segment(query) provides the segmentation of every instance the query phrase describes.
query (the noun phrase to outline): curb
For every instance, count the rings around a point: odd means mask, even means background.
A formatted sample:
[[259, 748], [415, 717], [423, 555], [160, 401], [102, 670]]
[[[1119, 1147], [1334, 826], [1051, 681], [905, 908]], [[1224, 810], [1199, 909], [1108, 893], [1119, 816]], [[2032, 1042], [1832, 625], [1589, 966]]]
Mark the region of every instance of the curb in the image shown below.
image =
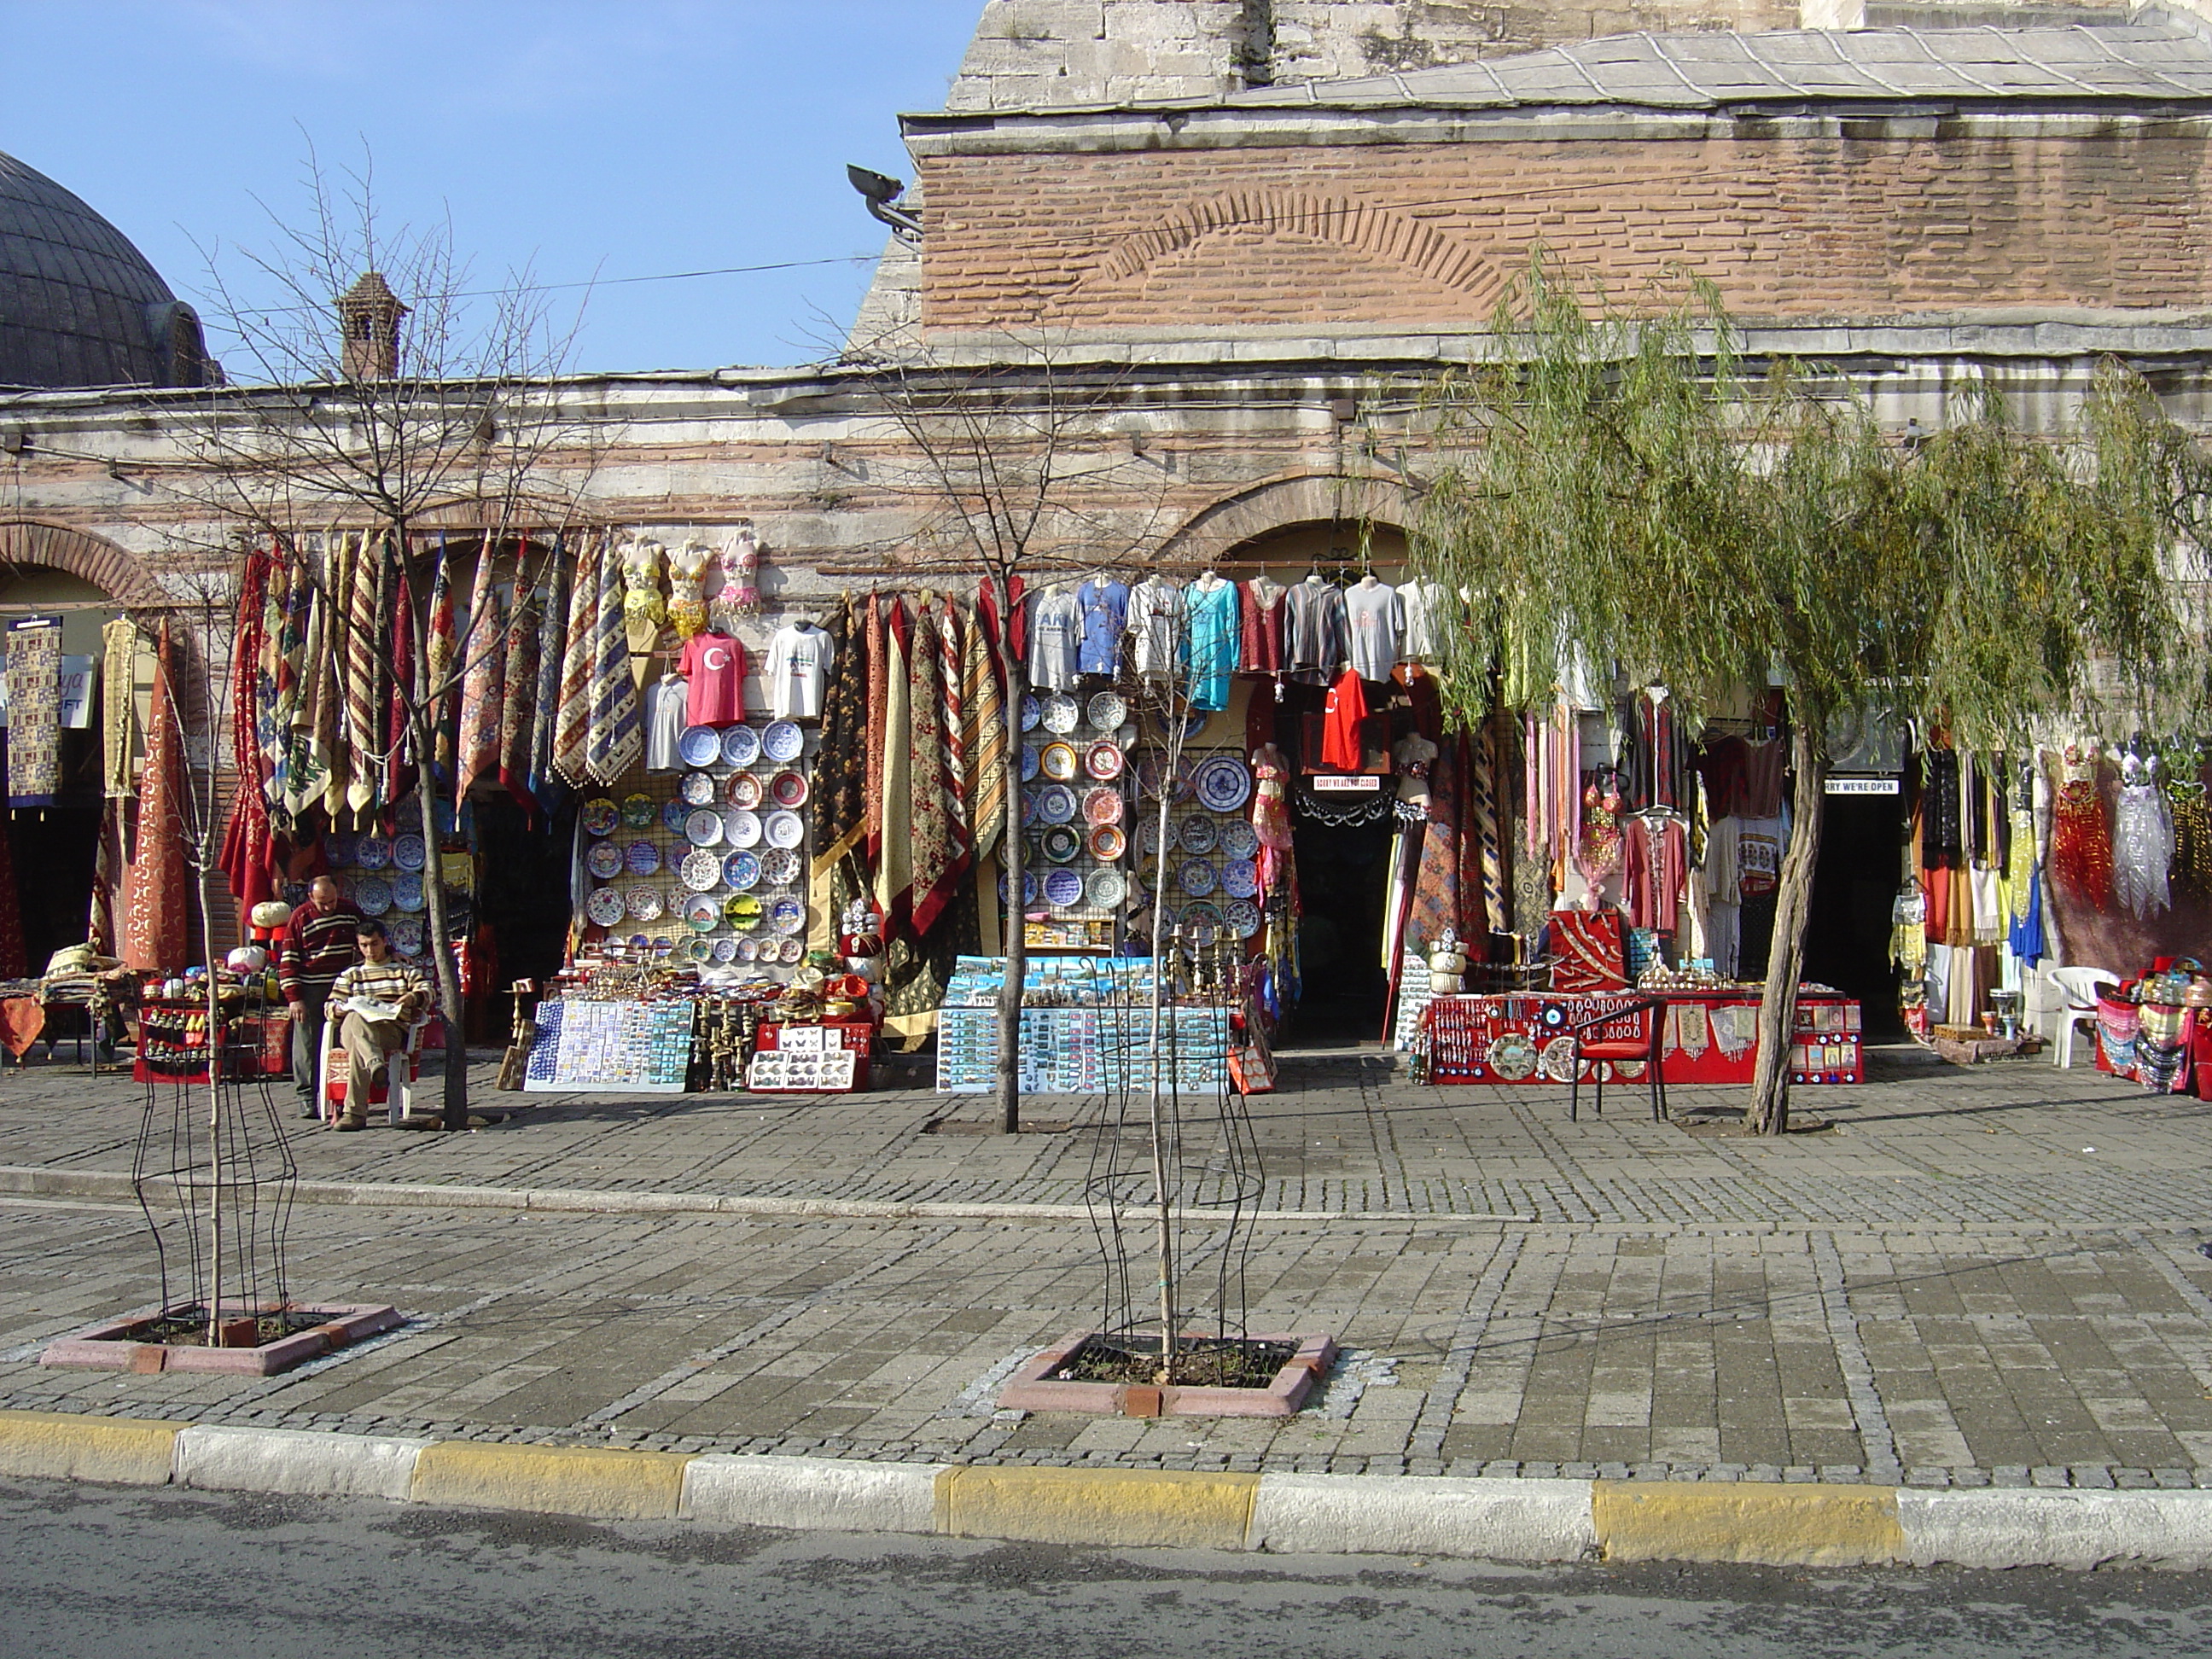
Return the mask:
[[2212, 1492], [2011, 1488], [1928, 1490], [1831, 1485], [1214, 1473], [1014, 1466], [952, 1466], [413, 1439], [52, 1413], [0, 1412], [0, 1475], [395, 1501], [613, 1519], [1014, 1540], [1079, 1546], [1184, 1547], [1283, 1553], [1387, 1554], [1543, 1563], [1584, 1560], [1717, 1562], [1790, 1566], [2094, 1567], [2121, 1564], [2191, 1570], [2212, 1565]]

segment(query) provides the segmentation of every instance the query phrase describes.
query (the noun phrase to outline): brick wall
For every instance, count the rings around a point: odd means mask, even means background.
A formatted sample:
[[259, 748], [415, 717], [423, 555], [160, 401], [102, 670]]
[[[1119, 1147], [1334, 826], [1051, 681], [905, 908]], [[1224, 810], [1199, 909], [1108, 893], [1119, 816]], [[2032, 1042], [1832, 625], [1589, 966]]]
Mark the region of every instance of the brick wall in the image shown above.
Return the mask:
[[1992, 307], [2188, 307], [2209, 301], [2206, 137], [2127, 131], [2091, 137], [1716, 137], [1656, 143], [1524, 141], [932, 158], [926, 161], [925, 326], [948, 330], [1024, 323], [1114, 328], [1270, 324], [1462, 326], [1484, 321], [1502, 283], [1540, 239], [1576, 270], [1625, 295], [1678, 262], [1714, 280], [1743, 316], [1869, 315]]

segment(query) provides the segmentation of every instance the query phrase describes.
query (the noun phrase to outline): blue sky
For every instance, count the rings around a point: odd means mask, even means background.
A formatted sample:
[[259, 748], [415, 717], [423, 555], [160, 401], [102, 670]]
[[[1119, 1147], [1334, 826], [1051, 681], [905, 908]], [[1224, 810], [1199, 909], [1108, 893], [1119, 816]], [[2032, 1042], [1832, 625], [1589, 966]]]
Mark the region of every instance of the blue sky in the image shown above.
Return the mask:
[[[234, 283], [249, 275], [230, 248], [270, 246], [270, 212], [297, 220], [309, 141], [329, 167], [374, 156], [377, 196], [387, 221], [452, 220], [454, 243], [482, 286], [526, 264], [545, 283], [874, 254], [883, 236], [842, 175], [848, 161], [911, 179], [894, 118], [900, 110], [939, 107], [981, 6], [977, 0], [0, 0], [0, 148], [79, 194], [131, 239], [182, 296], [205, 307], [205, 247], [213, 247]], [[585, 370], [799, 363], [819, 355], [823, 313], [848, 322], [868, 278], [866, 264], [824, 264], [799, 270], [599, 287], [588, 298], [572, 362]]]

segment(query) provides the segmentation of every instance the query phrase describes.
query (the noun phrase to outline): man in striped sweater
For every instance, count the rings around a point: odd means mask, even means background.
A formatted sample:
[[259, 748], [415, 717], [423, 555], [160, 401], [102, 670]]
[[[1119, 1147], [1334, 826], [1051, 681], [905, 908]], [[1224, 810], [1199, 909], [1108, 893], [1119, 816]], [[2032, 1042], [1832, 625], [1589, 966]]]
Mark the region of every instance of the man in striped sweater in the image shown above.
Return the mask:
[[342, 972], [331, 989], [327, 1007], [343, 1011], [340, 1035], [348, 1061], [348, 1081], [344, 1109], [335, 1127], [343, 1131], [364, 1129], [375, 1073], [407, 1041], [410, 1024], [429, 1006], [430, 990], [422, 970], [393, 957], [384, 925], [373, 919], [356, 923], [356, 940], [362, 960]]
[[311, 883], [307, 902], [295, 908], [281, 933], [278, 961], [280, 987], [292, 1014], [292, 1070], [305, 1118], [314, 1119], [319, 1115], [315, 1095], [321, 1049], [325, 1036], [325, 1005], [338, 975], [361, 959], [355, 930], [365, 920], [361, 911], [343, 898], [334, 878], [323, 874]]

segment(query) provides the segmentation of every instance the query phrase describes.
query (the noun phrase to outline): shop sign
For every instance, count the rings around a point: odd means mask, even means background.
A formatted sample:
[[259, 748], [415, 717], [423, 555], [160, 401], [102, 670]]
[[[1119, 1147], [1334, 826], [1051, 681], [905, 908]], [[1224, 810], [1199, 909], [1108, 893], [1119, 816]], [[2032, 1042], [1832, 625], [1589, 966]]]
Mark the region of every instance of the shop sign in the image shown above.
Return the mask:
[[1308, 780], [1311, 787], [1316, 793], [1372, 793], [1379, 791], [1382, 781], [1381, 776], [1371, 775], [1318, 775]]
[[1899, 780], [1894, 776], [1858, 776], [1841, 777], [1831, 776], [1825, 781], [1825, 793], [1833, 796], [1881, 796], [1895, 795], [1900, 793]]

